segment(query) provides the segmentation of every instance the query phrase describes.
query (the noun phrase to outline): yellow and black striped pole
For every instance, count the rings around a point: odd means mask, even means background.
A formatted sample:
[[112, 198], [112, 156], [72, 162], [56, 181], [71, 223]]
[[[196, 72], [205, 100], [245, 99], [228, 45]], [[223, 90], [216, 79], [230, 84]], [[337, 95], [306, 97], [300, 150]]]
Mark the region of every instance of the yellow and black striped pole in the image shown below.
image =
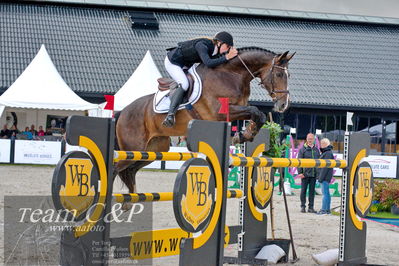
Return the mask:
[[[307, 159], [296, 159], [280, 158], [258, 157], [249, 157], [233, 155], [230, 155], [230, 166], [241, 166], [250, 167], [254, 166], [267, 167], [288, 167], [317, 168], [346, 168], [348, 163], [344, 160], [339, 160]], [[200, 157], [198, 153], [182, 152], [154, 152], [132, 151], [114, 151], [114, 163], [122, 160], [141, 161], [187, 161], [188, 159]]]
[[244, 192], [242, 190], [238, 189], [228, 189], [227, 192], [227, 198], [242, 198], [244, 196]]
[[[142, 202], [166, 201], [172, 201], [173, 199], [173, 192], [161, 192], [157, 193], [140, 193], [118, 194], [113, 194], [113, 196], [116, 202], [120, 203], [129, 202], [133, 203]], [[239, 198], [243, 197], [243, 191], [239, 189], [230, 189], [228, 190], [227, 191], [227, 198]]]
[[296, 159], [280, 158], [258, 157], [246, 157], [240, 156], [230, 155], [230, 166], [261, 167], [290, 167], [313, 168], [347, 168], [347, 162], [344, 160], [320, 159]]
[[134, 203], [139, 202], [161, 201], [169, 201], [173, 200], [173, 192], [161, 192], [157, 193], [139, 193], [119, 194], [112, 194], [115, 199], [115, 201], [119, 203], [130, 202]]
[[139, 161], [186, 161], [192, 158], [197, 158], [199, 153], [181, 152], [154, 152], [134, 151], [114, 151], [114, 163], [122, 160]]

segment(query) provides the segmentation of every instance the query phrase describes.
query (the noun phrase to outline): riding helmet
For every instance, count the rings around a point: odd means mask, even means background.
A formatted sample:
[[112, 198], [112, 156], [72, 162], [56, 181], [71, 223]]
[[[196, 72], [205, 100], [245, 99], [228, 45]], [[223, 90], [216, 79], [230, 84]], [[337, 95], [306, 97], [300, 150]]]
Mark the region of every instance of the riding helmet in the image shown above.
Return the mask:
[[224, 31], [220, 31], [222, 32], [219, 32], [215, 35], [214, 40], [217, 40], [223, 43], [225, 43], [229, 45], [230, 46], [234, 46], [233, 39], [232, 35], [229, 33]]

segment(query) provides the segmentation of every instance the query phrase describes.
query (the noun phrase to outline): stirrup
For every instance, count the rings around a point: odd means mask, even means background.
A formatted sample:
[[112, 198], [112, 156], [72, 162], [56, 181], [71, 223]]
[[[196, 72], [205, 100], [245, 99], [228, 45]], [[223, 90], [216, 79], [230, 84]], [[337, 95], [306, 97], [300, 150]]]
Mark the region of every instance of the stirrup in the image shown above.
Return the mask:
[[163, 126], [166, 127], [173, 127], [175, 124], [175, 115], [173, 114], [168, 114], [162, 123]]

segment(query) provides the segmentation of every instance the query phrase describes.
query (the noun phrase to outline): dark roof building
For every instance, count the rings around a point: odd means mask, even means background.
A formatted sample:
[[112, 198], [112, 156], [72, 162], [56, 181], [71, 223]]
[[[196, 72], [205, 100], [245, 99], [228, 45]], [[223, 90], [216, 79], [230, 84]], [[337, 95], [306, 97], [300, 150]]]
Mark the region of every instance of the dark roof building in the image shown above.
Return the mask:
[[[58, 3], [0, 3], [0, 93], [4, 92], [23, 71], [37, 53], [41, 44], [45, 45], [58, 70], [69, 86], [82, 97], [93, 102], [103, 102], [103, 94], [114, 94], [128, 79], [140, 62], [147, 50], [150, 50], [161, 73], [166, 75], [163, 64], [166, 48], [175, 46], [178, 41], [200, 36], [212, 36], [216, 31], [225, 30], [231, 32], [235, 38], [236, 46], [258, 46], [277, 52], [297, 52], [289, 67], [291, 76], [289, 84], [291, 93], [292, 107], [289, 114], [295, 113], [298, 128], [298, 114], [333, 113], [334, 117], [345, 115], [345, 111], [355, 111], [359, 116], [395, 119], [399, 111], [399, 28], [397, 19], [355, 17], [351, 20], [346, 16], [312, 16], [297, 12], [275, 14], [257, 10], [244, 12], [226, 12], [220, 9], [218, 13], [209, 12], [209, 8], [203, 12], [196, 10], [172, 10], [173, 4], [166, 9], [146, 6], [142, 7], [65, 4]], [[267, 94], [254, 85], [250, 101], [267, 112], [272, 105]], [[323, 130], [343, 129], [335, 123], [333, 129], [326, 121]], [[311, 129], [319, 128], [315, 117]]]

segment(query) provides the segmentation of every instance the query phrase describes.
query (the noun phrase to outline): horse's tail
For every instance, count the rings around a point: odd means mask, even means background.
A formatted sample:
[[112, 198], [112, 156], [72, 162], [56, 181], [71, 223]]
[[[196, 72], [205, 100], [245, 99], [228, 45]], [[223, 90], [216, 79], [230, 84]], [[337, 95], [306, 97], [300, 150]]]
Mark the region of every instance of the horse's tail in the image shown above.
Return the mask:
[[116, 131], [116, 126], [121, 113], [121, 111], [118, 111], [114, 113], [115, 123], [115, 130], [114, 134], [115, 132], [114, 146], [114, 150], [118, 150], [121, 148], [119, 148], [117, 136]]
[[[137, 162], [134, 163], [134, 164], [123, 170], [119, 172], [118, 172], [114, 170], [114, 178], [118, 175], [124, 184], [128, 187], [129, 191], [129, 192], [133, 193], [135, 190], [135, 176], [137, 172], [138, 168], [137, 171], [134, 166]], [[116, 126], [118, 122], [119, 118], [121, 114], [121, 111], [119, 111], [114, 113], [115, 125], [115, 133], [114, 146], [114, 150], [120, 150], [120, 149], [116, 132]]]

